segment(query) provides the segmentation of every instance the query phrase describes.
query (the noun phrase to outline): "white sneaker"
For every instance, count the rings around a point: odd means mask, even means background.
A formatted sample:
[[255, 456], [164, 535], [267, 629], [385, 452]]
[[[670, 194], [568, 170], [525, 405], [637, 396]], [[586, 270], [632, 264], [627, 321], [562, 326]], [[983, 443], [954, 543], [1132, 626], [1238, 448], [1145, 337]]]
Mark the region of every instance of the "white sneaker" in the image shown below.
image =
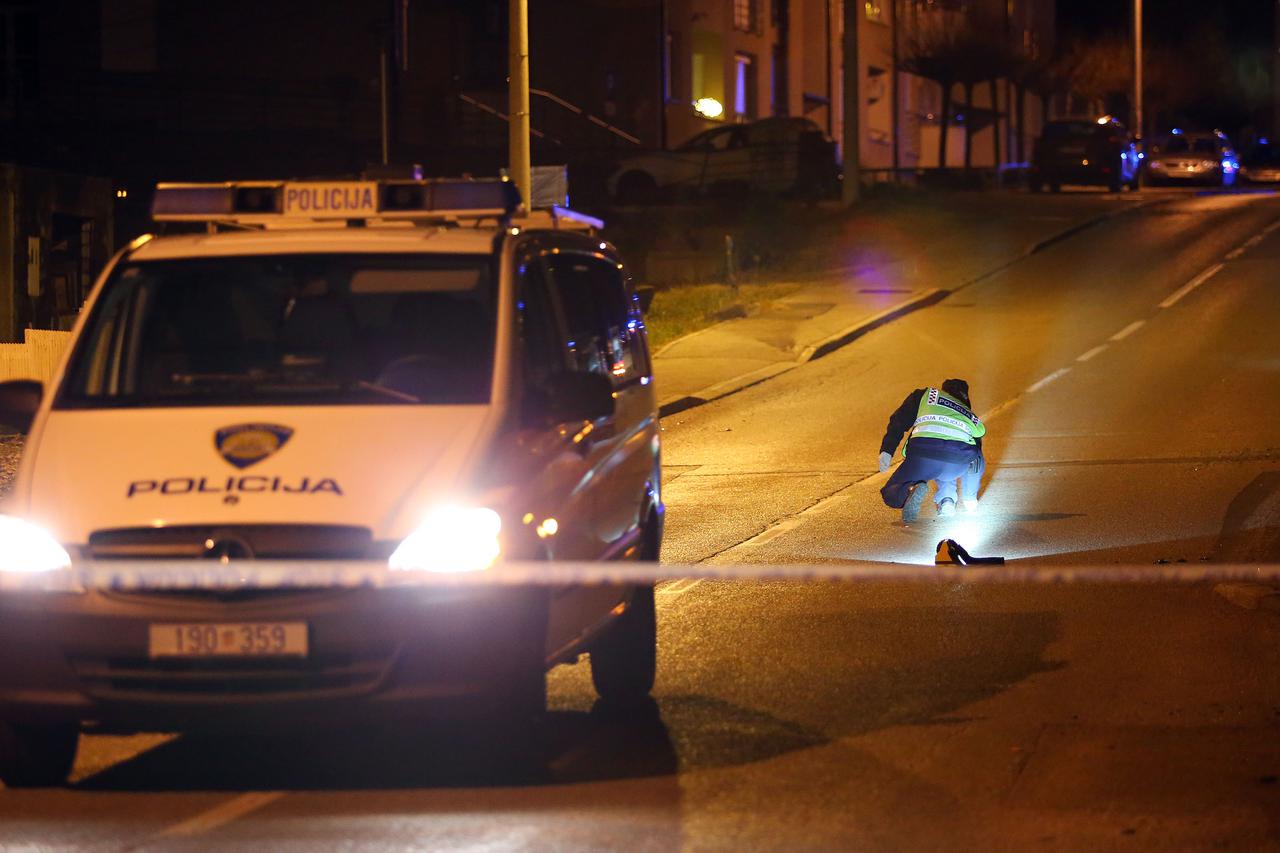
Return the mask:
[[970, 515], [979, 513], [979, 503], [977, 497], [969, 500], [965, 500], [962, 508], [962, 512]]
[[956, 510], [956, 505], [954, 500], [950, 498], [944, 498], [937, 506], [937, 514], [941, 517], [949, 517], [954, 515]]

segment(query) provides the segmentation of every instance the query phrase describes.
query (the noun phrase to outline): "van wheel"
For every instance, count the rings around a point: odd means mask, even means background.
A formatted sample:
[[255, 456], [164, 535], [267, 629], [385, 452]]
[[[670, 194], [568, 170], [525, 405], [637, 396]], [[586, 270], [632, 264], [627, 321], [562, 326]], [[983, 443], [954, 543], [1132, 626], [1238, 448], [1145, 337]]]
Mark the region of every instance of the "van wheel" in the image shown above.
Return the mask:
[[647, 699], [654, 685], [656, 673], [656, 617], [654, 589], [651, 584], [635, 588], [627, 609], [592, 647], [589, 654], [593, 683], [599, 696], [604, 702], [617, 707], [628, 707], [640, 705]]
[[74, 763], [79, 737], [78, 726], [73, 724], [49, 727], [38, 727], [0, 723], [0, 781], [10, 788], [51, 787], [64, 785]]

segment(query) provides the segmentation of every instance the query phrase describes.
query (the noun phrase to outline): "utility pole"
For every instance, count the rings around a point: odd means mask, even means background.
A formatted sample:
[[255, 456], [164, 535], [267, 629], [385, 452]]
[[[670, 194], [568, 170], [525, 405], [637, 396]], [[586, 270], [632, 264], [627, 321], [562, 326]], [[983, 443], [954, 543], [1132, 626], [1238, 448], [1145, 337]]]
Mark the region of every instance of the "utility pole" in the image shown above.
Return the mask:
[[1133, 118], [1134, 132], [1140, 140], [1145, 138], [1143, 121], [1143, 0], [1134, 0], [1133, 9], [1134, 67], [1134, 114]]
[[899, 170], [901, 165], [900, 142], [899, 40], [899, 30], [901, 23], [899, 18], [900, 4], [899, 0], [891, 0], [891, 78], [892, 122], [892, 182], [896, 183], [899, 179]]
[[842, 194], [844, 204], [848, 206], [858, 202], [860, 194], [860, 108], [861, 104], [860, 87], [860, 65], [858, 45], [859, 20], [864, 13], [864, 4], [855, 0], [843, 0], [842, 90], [843, 116], [842, 151], [844, 177]]
[[509, 0], [509, 173], [519, 192], [526, 209], [531, 207], [530, 107], [529, 84], [528, 0]]
[[400, 92], [401, 72], [407, 70], [407, 3], [403, 0], [389, 0], [386, 13], [387, 17], [379, 56], [381, 159], [383, 165], [389, 164], [395, 155], [398, 130], [398, 111], [400, 107]]

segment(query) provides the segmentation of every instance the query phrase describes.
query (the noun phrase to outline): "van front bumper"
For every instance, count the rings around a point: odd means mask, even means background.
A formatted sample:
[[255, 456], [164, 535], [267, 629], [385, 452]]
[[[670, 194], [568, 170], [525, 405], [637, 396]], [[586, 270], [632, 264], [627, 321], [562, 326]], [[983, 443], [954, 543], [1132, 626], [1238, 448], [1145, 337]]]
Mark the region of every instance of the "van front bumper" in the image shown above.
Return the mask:
[[[325, 588], [214, 591], [94, 590], [77, 593], [0, 592], [0, 719], [37, 724], [79, 722], [103, 731], [165, 731], [345, 726], [468, 712], [493, 706], [531, 668], [544, 666], [547, 588], [532, 586]], [[151, 658], [148, 631], [154, 623], [306, 623], [308, 652], [305, 657]]]

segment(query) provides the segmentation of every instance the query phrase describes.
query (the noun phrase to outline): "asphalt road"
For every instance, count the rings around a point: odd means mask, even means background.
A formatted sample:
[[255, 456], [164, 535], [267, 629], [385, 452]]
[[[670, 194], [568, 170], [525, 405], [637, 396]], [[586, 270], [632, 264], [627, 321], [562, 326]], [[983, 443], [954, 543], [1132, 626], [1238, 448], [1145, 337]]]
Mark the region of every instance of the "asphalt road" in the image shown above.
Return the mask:
[[[626, 849], [1111, 850], [1280, 849], [1280, 596], [1261, 584], [1062, 586], [929, 584], [934, 543], [951, 535], [975, 553], [1087, 564], [1280, 561], [1280, 301], [1274, 271], [1280, 256], [1280, 201], [1266, 196], [1186, 196], [1084, 232], [796, 371], [667, 421], [664, 447], [669, 524], [665, 559], [740, 564], [882, 560], [921, 564], [921, 582], [840, 584], [677, 582], [659, 590], [660, 672], [652, 713], [618, 721], [594, 709], [586, 667], [561, 668], [553, 676], [546, 742], [536, 755], [516, 754], [475, 731], [354, 733], [344, 738], [86, 738], [69, 790], [0, 792], [0, 848], [165, 849], [214, 845], [250, 849]], [[879, 502], [876, 454], [887, 415], [911, 389], [964, 376], [989, 424], [987, 480], [978, 517], [904, 524]]]

